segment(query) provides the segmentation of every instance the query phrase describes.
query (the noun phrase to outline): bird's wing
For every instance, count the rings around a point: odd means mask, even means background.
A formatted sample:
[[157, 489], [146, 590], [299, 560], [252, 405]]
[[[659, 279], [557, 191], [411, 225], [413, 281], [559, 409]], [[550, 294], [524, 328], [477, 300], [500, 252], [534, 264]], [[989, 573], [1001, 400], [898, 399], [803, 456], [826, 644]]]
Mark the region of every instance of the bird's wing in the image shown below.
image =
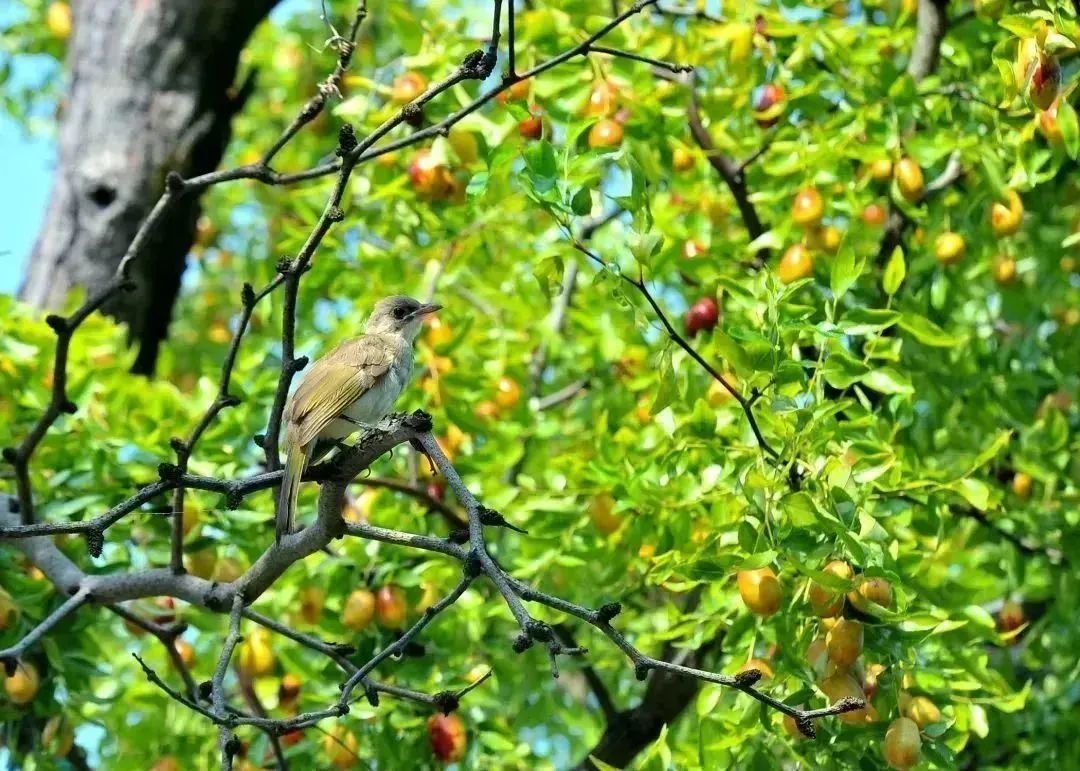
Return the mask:
[[316, 362], [290, 400], [286, 418], [294, 429], [296, 442], [302, 446], [312, 441], [334, 420], [385, 376], [393, 362], [393, 350], [377, 336], [364, 336], [346, 342]]

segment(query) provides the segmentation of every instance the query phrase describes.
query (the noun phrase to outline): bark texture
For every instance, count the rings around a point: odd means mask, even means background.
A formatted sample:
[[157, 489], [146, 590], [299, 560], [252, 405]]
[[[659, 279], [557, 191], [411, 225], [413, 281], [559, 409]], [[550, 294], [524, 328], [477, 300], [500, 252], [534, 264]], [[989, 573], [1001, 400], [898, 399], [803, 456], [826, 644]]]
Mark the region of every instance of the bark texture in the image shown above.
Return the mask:
[[[74, 27], [68, 55], [69, 91], [60, 122], [57, 169], [46, 217], [32, 253], [21, 297], [42, 308], [57, 309], [75, 287], [95, 291], [108, 282], [139, 226], [162, 193], [167, 172], [175, 171], [186, 177], [213, 170], [220, 161], [230, 133], [230, 121], [243, 100], [234, 89], [239, 54], [248, 37], [277, 0], [84, 0], [73, 3]], [[134, 370], [150, 373], [168, 326], [200, 208], [197, 195], [174, 205], [133, 266], [137, 290], [122, 294], [105, 309], [129, 326], [132, 342], [140, 347]]]

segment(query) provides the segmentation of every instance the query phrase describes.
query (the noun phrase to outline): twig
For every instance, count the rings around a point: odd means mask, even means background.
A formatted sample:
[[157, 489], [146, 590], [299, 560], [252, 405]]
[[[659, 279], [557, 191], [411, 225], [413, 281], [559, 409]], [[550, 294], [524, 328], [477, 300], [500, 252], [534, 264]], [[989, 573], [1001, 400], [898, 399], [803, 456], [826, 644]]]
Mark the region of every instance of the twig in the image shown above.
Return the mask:
[[17, 643], [9, 648], [0, 651], [0, 660], [3, 664], [9, 676], [14, 672], [20, 657], [49, 631], [87, 602], [90, 596], [90, 589], [85, 585], [80, 585], [78, 589], [51, 612]]
[[687, 73], [693, 71], [693, 65], [675, 63], [645, 56], [632, 52], [600, 45], [591, 45], [589, 50], [596, 53], [600, 53], [631, 60], [647, 64], [676, 73]]

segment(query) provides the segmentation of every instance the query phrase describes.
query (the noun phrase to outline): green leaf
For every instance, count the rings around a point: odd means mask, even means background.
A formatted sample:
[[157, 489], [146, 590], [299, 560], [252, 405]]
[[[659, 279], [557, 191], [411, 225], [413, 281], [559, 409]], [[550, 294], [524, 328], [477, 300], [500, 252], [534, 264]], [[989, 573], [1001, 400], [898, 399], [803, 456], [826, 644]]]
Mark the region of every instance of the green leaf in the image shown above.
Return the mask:
[[914, 389], [907, 375], [892, 367], [885, 367], [870, 372], [862, 379], [862, 383], [872, 389], [886, 394], [914, 394]]
[[1067, 153], [1071, 158], [1076, 159], [1080, 153], [1080, 130], [1076, 110], [1068, 100], [1061, 99], [1058, 104], [1057, 117], [1058, 125], [1061, 131], [1064, 146]]
[[591, 213], [592, 207], [592, 200], [590, 188], [582, 187], [573, 196], [570, 203], [571, 211], [578, 216], [586, 216]]
[[845, 313], [838, 323], [839, 330], [849, 335], [865, 335], [882, 331], [896, 323], [902, 315], [898, 311], [889, 309], [873, 309], [858, 307], [852, 309]]
[[745, 350], [722, 329], [716, 327], [711, 334], [719, 356], [741, 377], [747, 377], [753, 373], [754, 369], [750, 359]]
[[987, 485], [981, 481], [970, 477], [966, 477], [950, 484], [949, 488], [960, 495], [971, 505], [980, 511], [984, 511], [988, 508], [990, 491]]
[[885, 267], [882, 278], [883, 288], [887, 295], [892, 296], [897, 292], [903, 281], [906, 275], [906, 264], [902, 247], [898, 246], [894, 249]]
[[838, 298], [842, 297], [861, 275], [866, 263], [865, 257], [856, 257], [853, 250], [849, 247], [843, 247], [832, 263], [830, 278], [830, 287], [834, 295]]
[[960, 345], [966, 341], [966, 336], [949, 334], [939, 326], [925, 317], [911, 313], [905, 313], [899, 321], [899, 326], [924, 345], [935, 347], [952, 347]]
[[651, 232], [642, 234], [634, 234], [630, 243], [630, 250], [635, 259], [640, 263], [647, 266], [652, 258], [660, 251], [664, 242], [664, 236], [657, 232]]

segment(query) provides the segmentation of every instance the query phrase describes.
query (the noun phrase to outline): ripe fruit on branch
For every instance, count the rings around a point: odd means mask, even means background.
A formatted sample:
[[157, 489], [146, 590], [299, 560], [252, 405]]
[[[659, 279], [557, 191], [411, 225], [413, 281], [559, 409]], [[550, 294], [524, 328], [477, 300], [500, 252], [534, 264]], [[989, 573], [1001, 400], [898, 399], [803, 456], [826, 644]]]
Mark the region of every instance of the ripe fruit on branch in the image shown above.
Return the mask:
[[1060, 91], [1062, 75], [1060, 64], [1057, 57], [1044, 51], [1036, 38], [1024, 38], [1018, 42], [1017, 57], [1014, 68], [1014, 73], [1017, 89], [1029, 98], [1033, 105], [1042, 110], [1049, 109], [1057, 97]]
[[275, 666], [275, 656], [270, 644], [269, 632], [264, 627], [256, 627], [241, 644], [238, 656], [237, 667], [240, 672], [250, 678], [257, 678], [265, 676], [271, 673]]
[[407, 606], [404, 591], [398, 586], [392, 584], [381, 587], [375, 594], [375, 618], [382, 627], [389, 629], [400, 629], [404, 624], [407, 613]]
[[826, 635], [826, 642], [829, 659], [842, 667], [849, 667], [856, 662], [863, 650], [864, 631], [861, 623], [840, 617]]
[[43, 748], [53, 757], [60, 758], [66, 757], [73, 747], [74, 739], [74, 730], [70, 722], [61, 715], [54, 715], [46, 723], [42, 731], [41, 740]]
[[921, 749], [921, 739], [918, 726], [911, 719], [901, 717], [891, 723], [887, 731], [884, 746], [884, 755], [890, 767], [899, 771], [905, 771], [916, 765], [919, 761]]
[[953, 265], [962, 260], [966, 251], [966, 243], [962, 236], [955, 232], [947, 231], [938, 236], [935, 242], [935, 258], [944, 265]]
[[60, 40], [68, 40], [72, 31], [72, 12], [68, 3], [58, 1], [49, 3], [46, 12], [46, 27], [52, 36]]
[[813, 259], [808, 249], [802, 244], [796, 243], [787, 249], [777, 267], [777, 275], [783, 283], [788, 284], [798, 280], [812, 276], [814, 267]]
[[776, 124], [783, 113], [785, 95], [782, 87], [773, 83], [768, 83], [762, 87], [753, 105], [754, 113], [754, 120], [760, 128], [768, 128]]
[[848, 595], [849, 602], [861, 611], [867, 613], [873, 614], [873, 607], [872, 603], [887, 609], [892, 607], [892, 586], [885, 578], [861, 576], [856, 580], [855, 587]]
[[611, 118], [605, 118], [592, 125], [588, 135], [588, 146], [593, 149], [609, 149], [618, 147], [622, 143], [624, 132], [621, 124]]
[[692, 337], [702, 330], [708, 331], [716, 327], [719, 319], [719, 307], [717, 301], [711, 297], [704, 297], [695, 302], [688, 311], [685, 318], [686, 333]]
[[514, 379], [507, 376], [502, 376], [498, 381], [494, 398], [496, 403], [501, 407], [511, 409], [519, 403], [522, 393], [521, 387]]
[[1039, 127], [1042, 133], [1050, 145], [1056, 147], [1061, 147], [1064, 143], [1064, 138], [1058, 117], [1058, 113], [1060, 101], [1060, 96], [1045, 110], [1039, 112]]
[[428, 733], [430, 744], [435, 755], [441, 762], [448, 763], [457, 762], [465, 756], [467, 745], [464, 725], [460, 717], [454, 713], [447, 715], [439, 714], [433, 715], [428, 722]]
[[999, 255], [993, 265], [993, 275], [995, 280], [999, 285], [1006, 286], [1014, 282], [1017, 276], [1017, 265], [1016, 260], [1007, 255]]
[[1001, 237], [1012, 235], [1018, 231], [1022, 223], [1024, 210], [1023, 204], [1016, 190], [1009, 189], [1006, 193], [1007, 203], [995, 202], [991, 205], [990, 219], [993, 232], [996, 236]]
[[686, 259], [694, 259], [702, 255], [707, 251], [705, 246], [699, 241], [695, 239], [689, 239], [683, 243], [683, 257]]
[[868, 169], [869, 175], [873, 181], [880, 183], [885, 183], [891, 180], [893, 173], [893, 165], [890, 159], [884, 158], [876, 160], [869, 164]]
[[32, 701], [39, 689], [40, 681], [38, 672], [34, 664], [19, 661], [14, 674], [5, 677], [4, 688], [11, 701], [17, 705], [24, 705]]
[[[839, 615], [843, 608], [844, 600], [843, 592], [834, 592], [816, 582], [811, 580], [808, 590], [807, 596], [814, 614], [820, 617], [834, 617]], [[851, 566], [847, 562], [840, 560], [835, 560], [828, 563], [823, 570], [844, 580], [851, 580], [853, 573]]]
[[541, 115], [538, 111], [532, 110], [530, 115], [519, 122], [517, 127], [519, 135], [523, 138], [529, 140], [538, 140], [542, 138], [544, 134], [544, 122]]
[[356, 736], [343, 725], [336, 724], [329, 728], [323, 739], [322, 746], [323, 750], [331, 764], [341, 769], [351, 769], [356, 767], [358, 763], [357, 753], [359, 746]]
[[279, 705], [288, 705], [296, 701], [299, 695], [303, 683], [297, 675], [290, 673], [286, 673], [281, 679], [278, 690], [278, 697]]
[[410, 71], [399, 76], [394, 80], [391, 90], [391, 99], [398, 104], [405, 104], [413, 101], [422, 95], [427, 88], [428, 82], [425, 76], [415, 71]]
[[1023, 626], [1026, 621], [1025, 614], [1022, 607], [1019, 603], [1010, 600], [1004, 603], [998, 613], [998, 626], [999, 630], [1005, 633], [1013, 632]]
[[915, 203], [922, 199], [925, 189], [924, 176], [921, 168], [915, 160], [906, 156], [899, 160], [894, 167], [894, 175], [898, 189], [903, 197], [911, 203]]
[[861, 216], [864, 223], [873, 227], [878, 227], [885, 224], [887, 216], [885, 208], [879, 203], [874, 202], [867, 205], [864, 209]]
[[694, 168], [695, 164], [695, 158], [689, 151], [681, 147], [677, 147], [673, 152], [672, 157], [672, 164], [675, 171], [681, 173], [686, 172]]
[[362, 631], [369, 626], [374, 617], [376, 604], [375, 595], [367, 589], [356, 589], [349, 594], [344, 605], [342, 616], [342, 623], [347, 627], [355, 631]]
[[594, 526], [604, 534], [609, 535], [618, 530], [622, 523], [622, 517], [614, 511], [616, 502], [609, 493], [601, 493], [594, 496], [589, 503], [588, 514]]
[[914, 696], [908, 701], [904, 711], [904, 715], [916, 723], [920, 730], [931, 724], [940, 722], [942, 718], [941, 711], [928, 697], [922, 696]]
[[425, 147], [416, 152], [409, 166], [409, 178], [414, 190], [418, 195], [433, 200], [447, 199], [454, 190], [454, 179], [448, 167], [434, 156], [430, 150]]
[[748, 609], [755, 614], [763, 616], [770, 616], [778, 611], [782, 601], [782, 590], [779, 580], [771, 568], [765, 567], [758, 569], [740, 571], [737, 576], [737, 583], [741, 598]]
[[1027, 500], [1031, 496], [1033, 485], [1033, 480], [1031, 476], [1024, 472], [1017, 472], [1013, 477], [1011, 485], [1013, 491], [1020, 499]]
[[[864, 699], [865, 697], [859, 683], [847, 672], [840, 671], [827, 678], [820, 684], [820, 688], [828, 699], [830, 705], [835, 704], [841, 700], [847, 698]], [[865, 723], [867, 710], [865, 708], [843, 713], [838, 716], [841, 721], [851, 724]]]
[[824, 207], [823, 200], [817, 189], [813, 187], [807, 187], [798, 191], [793, 201], [791, 209], [792, 217], [796, 224], [806, 227], [816, 226], [822, 219]]
[[501, 103], [513, 101], [523, 101], [527, 99], [531, 90], [531, 81], [528, 79], [517, 81], [501, 92], [497, 95], [496, 100]]
[[619, 103], [618, 87], [609, 80], [601, 79], [594, 84], [585, 106], [584, 115], [591, 117], [611, 117], [618, 111]]
[[315, 586], [309, 586], [303, 588], [300, 592], [299, 598], [300, 606], [300, 616], [306, 623], [312, 625], [318, 623], [325, 605], [326, 593], [321, 587]]

